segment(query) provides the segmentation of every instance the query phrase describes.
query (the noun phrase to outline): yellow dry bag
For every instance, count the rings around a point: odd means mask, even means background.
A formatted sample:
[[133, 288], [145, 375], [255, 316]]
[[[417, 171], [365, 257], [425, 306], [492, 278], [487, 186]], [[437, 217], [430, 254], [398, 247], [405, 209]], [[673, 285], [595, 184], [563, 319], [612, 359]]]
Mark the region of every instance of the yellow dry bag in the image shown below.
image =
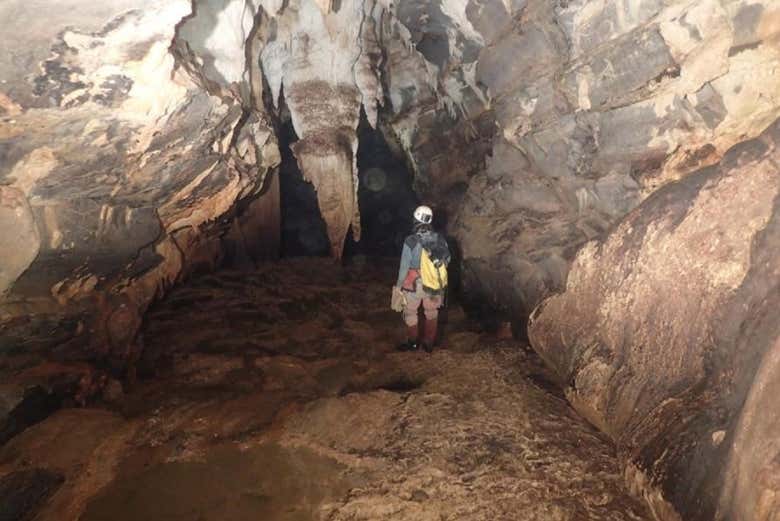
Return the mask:
[[432, 259], [428, 250], [424, 248], [422, 250], [420, 264], [420, 275], [424, 289], [433, 292], [442, 292], [446, 289], [448, 280], [447, 269], [445, 262], [434, 262]]

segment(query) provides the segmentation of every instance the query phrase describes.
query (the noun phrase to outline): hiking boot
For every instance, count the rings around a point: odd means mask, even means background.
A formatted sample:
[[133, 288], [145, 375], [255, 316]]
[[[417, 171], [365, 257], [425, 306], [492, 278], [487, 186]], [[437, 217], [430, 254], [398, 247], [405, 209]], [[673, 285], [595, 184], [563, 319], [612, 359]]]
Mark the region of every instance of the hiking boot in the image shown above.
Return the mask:
[[398, 350], [404, 352], [409, 352], [416, 351], [420, 348], [419, 347], [418, 343], [415, 341], [407, 340], [407, 341], [403, 343], [398, 346]]
[[404, 352], [411, 351], [415, 351], [419, 348], [417, 340], [418, 334], [418, 325], [412, 326], [407, 326], [407, 341], [399, 345], [398, 350]]

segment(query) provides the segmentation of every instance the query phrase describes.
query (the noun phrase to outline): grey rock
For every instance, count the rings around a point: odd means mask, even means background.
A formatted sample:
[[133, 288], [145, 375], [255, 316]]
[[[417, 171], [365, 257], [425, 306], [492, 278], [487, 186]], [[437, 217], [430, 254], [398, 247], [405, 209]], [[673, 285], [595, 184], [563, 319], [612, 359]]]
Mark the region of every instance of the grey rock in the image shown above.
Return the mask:
[[30, 265], [38, 254], [40, 247], [40, 239], [32, 212], [26, 199], [20, 191], [7, 187], [0, 187], [0, 248], [4, 252], [0, 261], [0, 296], [6, 291]]

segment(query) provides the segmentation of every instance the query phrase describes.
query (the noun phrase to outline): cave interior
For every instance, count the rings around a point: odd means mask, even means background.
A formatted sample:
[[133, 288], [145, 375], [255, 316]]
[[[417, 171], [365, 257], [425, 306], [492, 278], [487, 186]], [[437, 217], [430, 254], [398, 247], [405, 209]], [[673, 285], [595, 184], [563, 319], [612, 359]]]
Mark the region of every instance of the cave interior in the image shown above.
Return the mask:
[[[119, 0], [111, 2], [4, 0], [0, 8], [0, 142], [0, 521], [432, 520], [780, 521], [780, 49], [780, 4], [775, 0]], [[401, 255], [421, 204], [433, 209], [433, 226], [451, 253], [447, 291], [417, 290], [393, 305]]]

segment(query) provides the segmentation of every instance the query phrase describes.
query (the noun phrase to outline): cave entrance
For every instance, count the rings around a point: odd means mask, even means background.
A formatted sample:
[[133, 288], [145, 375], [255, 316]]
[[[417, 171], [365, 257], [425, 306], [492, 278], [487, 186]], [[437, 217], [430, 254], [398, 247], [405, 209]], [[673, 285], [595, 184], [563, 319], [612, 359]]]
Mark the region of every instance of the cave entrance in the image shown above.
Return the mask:
[[[412, 187], [413, 176], [407, 167], [401, 153], [389, 144], [382, 132], [371, 127], [361, 110], [361, 119], [358, 129], [359, 144], [357, 158], [359, 184], [358, 199], [361, 216], [361, 241], [355, 241], [350, 231], [345, 242], [343, 257], [352, 257], [357, 255], [374, 256], [398, 256], [404, 239], [411, 229], [411, 216], [419, 201]], [[281, 226], [281, 257], [326, 256], [330, 253], [326, 225], [320, 213], [314, 186], [305, 180], [291, 149], [291, 145], [298, 139], [290, 119], [286, 117], [281, 124], [279, 142], [282, 159], [280, 168]]]

